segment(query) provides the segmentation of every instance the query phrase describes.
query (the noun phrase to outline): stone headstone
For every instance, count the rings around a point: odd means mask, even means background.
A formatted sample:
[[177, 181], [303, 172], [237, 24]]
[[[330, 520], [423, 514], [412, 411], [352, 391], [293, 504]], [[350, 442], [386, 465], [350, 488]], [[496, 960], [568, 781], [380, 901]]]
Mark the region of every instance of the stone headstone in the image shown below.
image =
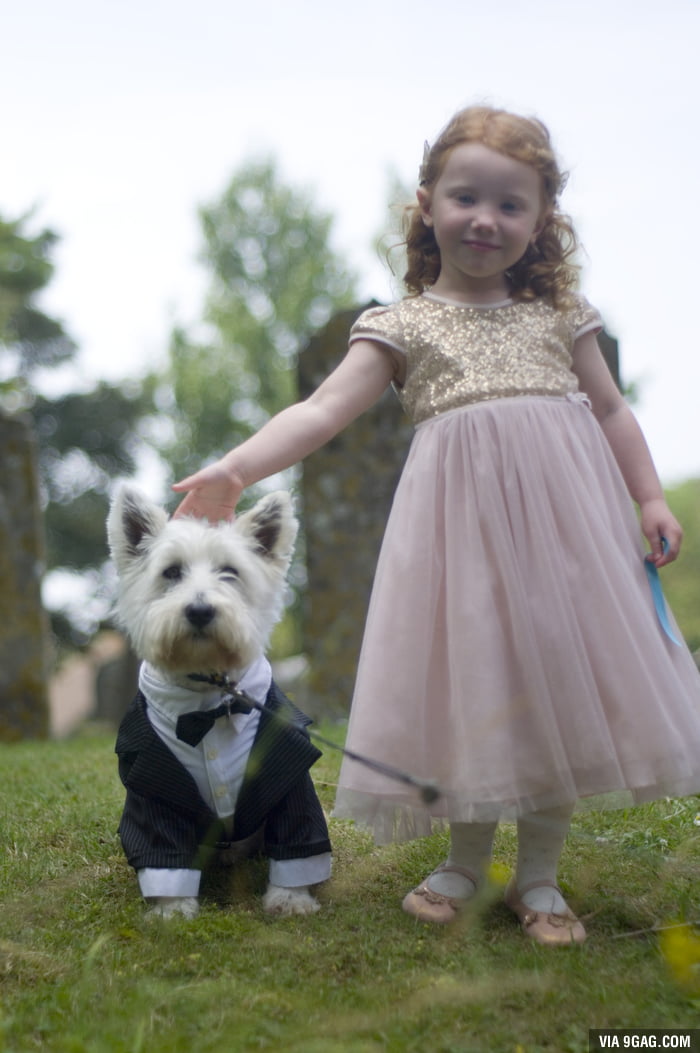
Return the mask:
[[[303, 704], [312, 716], [346, 715], [350, 706], [367, 608], [376, 562], [395, 488], [414, 432], [393, 392], [388, 390], [378, 403], [321, 449], [306, 459], [303, 468], [303, 514], [308, 580], [303, 621], [304, 649], [309, 661]], [[300, 397], [306, 398], [336, 366], [347, 351], [348, 333], [355, 318], [370, 305], [338, 314], [312, 340], [298, 358]]]
[[41, 604], [40, 586], [44, 568], [43, 526], [38, 494], [37, 455], [36, 441], [30, 424], [25, 419], [0, 415], [0, 461], [3, 469], [0, 478], [0, 742], [13, 742], [28, 738], [45, 738], [50, 728], [47, 684], [49, 635], [47, 618]]
[[604, 328], [598, 335], [598, 342], [605, 360], [618, 388], [622, 390], [623, 387], [620, 375], [619, 352], [618, 341], [607, 332]]

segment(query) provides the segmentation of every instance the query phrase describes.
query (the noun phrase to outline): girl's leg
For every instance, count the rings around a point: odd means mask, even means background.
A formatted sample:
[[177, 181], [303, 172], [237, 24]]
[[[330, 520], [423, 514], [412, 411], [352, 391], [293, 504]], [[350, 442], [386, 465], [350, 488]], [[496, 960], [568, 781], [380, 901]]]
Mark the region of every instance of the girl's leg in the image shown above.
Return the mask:
[[554, 913], [563, 913], [568, 909], [563, 897], [552, 885], [556, 885], [559, 860], [569, 828], [574, 805], [565, 805], [559, 807], [522, 816], [517, 822], [518, 847], [515, 882], [516, 887], [521, 890], [529, 886], [534, 886], [522, 895], [523, 902], [533, 910]]
[[[451, 846], [449, 856], [444, 866], [465, 869], [473, 873], [477, 880], [482, 880], [491, 860], [494, 839], [497, 823], [454, 823], [450, 825]], [[442, 871], [438, 870], [428, 877], [427, 883], [431, 891], [459, 899], [467, 899], [472, 897], [476, 890], [476, 883], [458, 872]]]
[[421, 920], [439, 923], [446, 923], [454, 920], [460, 907], [476, 893], [478, 883], [482, 880], [491, 858], [493, 840], [497, 823], [483, 824], [452, 823], [450, 827], [451, 837], [451, 847], [448, 860], [403, 899], [403, 909]]
[[516, 873], [505, 892], [505, 902], [519, 918], [524, 932], [535, 941], [548, 946], [570, 946], [583, 943], [586, 938], [585, 928], [570, 910], [556, 886], [558, 862], [569, 827], [573, 806], [563, 806], [558, 808], [529, 814], [518, 820], [518, 851]]

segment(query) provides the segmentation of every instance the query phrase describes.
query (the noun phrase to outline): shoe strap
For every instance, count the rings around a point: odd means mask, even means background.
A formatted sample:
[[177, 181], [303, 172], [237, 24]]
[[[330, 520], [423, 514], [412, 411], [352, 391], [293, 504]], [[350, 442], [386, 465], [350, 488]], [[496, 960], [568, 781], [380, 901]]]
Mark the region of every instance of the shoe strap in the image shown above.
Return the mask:
[[555, 890], [564, 898], [561, 888], [553, 881], [545, 879], [531, 882], [522, 887], [517, 887], [513, 881], [512, 888], [512, 892], [518, 899], [522, 900], [523, 895], [527, 894], [528, 892], [538, 888], [551, 888]]
[[442, 873], [457, 873], [464, 877], [473, 883], [477, 889], [480, 881], [473, 871], [467, 868], [454, 864], [443, 863], [432, 872], [430, 876]]

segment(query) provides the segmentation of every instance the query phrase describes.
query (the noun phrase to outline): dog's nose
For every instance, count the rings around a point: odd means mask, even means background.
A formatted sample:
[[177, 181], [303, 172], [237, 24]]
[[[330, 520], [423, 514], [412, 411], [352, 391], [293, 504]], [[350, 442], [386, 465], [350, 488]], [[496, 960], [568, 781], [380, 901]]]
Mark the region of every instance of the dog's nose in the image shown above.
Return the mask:
[[190, 624], [199, 629], [203, 628], [213, 620], [215, 615], [215, 607], [209, 603], [199, 602], [189, 604], [185, 608], [185, 615]]

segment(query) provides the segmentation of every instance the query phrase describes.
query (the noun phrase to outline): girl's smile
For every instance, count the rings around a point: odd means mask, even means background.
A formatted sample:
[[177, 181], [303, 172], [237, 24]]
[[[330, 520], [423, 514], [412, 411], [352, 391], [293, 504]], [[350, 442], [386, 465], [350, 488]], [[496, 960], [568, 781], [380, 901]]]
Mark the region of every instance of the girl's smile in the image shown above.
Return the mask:
[[477, 251], [484, 251], [497, 250], [499, 246], [495, 244], [473, 240], [466, 240], [465, 243]]
[[430, 190], [421, 188], [418, 193], [423, 221], [433, 228], [441, 259], [441, 270], [432, 291], [465, 300], [487, 302], [499, 299], [510, 292], [505, 272], [523, 256], [541, 228], [543, 206], [539, 174], [533, 167], [497, 152], [477, 142], [462, 143], [450, 151], [441, 174]]

